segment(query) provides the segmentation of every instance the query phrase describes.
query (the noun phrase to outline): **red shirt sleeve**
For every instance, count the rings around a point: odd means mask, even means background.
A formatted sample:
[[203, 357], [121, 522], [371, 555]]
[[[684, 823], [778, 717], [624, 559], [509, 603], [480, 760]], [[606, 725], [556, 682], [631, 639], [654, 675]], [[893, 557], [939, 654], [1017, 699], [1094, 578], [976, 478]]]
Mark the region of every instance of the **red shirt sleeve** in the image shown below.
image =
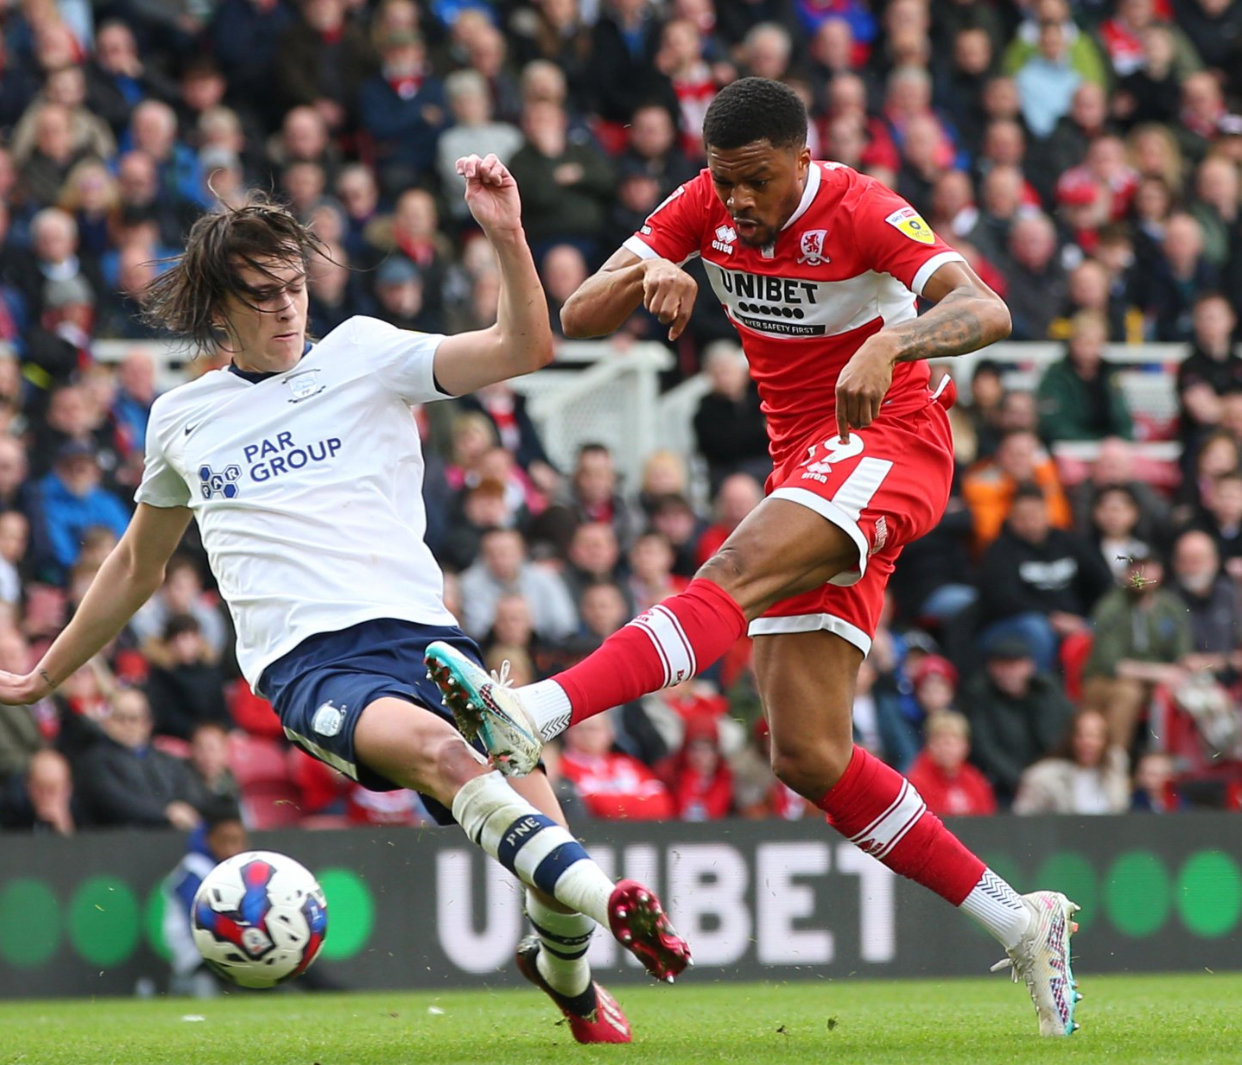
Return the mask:
[[923, 286], [939, 267], [947, 262], [964, 261], [963, 257], [937, 236], [928, 224], [909, 203], [874, 179], [867, 179], [858, 200], [854, 216], [855, 239], [858, 247], [865, 249], [870, 267], [877, 272], [890, 274], [917, 295], [922, 295]]
[[658, 257], [680, 264], [700, 252], [704, 226], [710, 216], [708, 209], [710, 204], [704, 197], [715, 196], [708, 173], [705, 169], [695, 178], [681, 185], [652, 212], [637, 232], [625, 241], [624, 247], [645, 259]]

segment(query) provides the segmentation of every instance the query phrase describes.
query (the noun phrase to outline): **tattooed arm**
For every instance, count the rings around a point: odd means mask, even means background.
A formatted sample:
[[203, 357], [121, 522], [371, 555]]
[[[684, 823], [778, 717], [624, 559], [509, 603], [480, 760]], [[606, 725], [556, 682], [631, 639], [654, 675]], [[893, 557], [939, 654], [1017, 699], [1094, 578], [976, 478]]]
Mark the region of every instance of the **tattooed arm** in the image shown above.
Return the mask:
[[836, 402], [838, 429], [842, 440], [848, 440], [850, 427], [865, 428], [876, 418], [891, 383], [895, 363], [966, 354], [1009, 336], [1011, 328], [1009, 311], [1002, 300], [963, 262], [950, 262], [939, 267], [924, 286], [923, 295], [936, 305], [918, 317], [881, 330], [863, 343], [837, 379]]

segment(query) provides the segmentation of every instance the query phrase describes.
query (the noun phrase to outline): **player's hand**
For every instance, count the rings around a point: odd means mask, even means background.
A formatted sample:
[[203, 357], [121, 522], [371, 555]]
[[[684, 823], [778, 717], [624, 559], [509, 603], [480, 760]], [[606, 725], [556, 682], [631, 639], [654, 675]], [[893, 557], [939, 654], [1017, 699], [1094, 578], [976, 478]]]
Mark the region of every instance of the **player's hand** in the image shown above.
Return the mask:
[[45, 679], [36, 673], [18, 674], [0, 671], [0, 704], [11, 705], [29, 705], [50, 694], [53, 689]]
[[489, 237], [510, 235], [521, 230], [521, 205], [516, 182], [510, 173], [493, 153], [483, 158], [473, 154], [456, 160], [456, 172], [466, 179], [465, 200], [473, 216]]
[[697, 292], [697, 282], [680, 267], [665, 259], [657, 258], [645, 261], [643, 277], [643, 306], [664, 325], [669, 325], [668, 339], [673, 342], [682, 334], [688, 324]]
[[878, 334], [865, 341], [844, 368], [838, 378], [836, 390], [836, 412], [839, 436], [842, 442], [848, 442], [851, 428], [866, 428], [877, 418], [892, 381], [894, 359], [887, 343]]

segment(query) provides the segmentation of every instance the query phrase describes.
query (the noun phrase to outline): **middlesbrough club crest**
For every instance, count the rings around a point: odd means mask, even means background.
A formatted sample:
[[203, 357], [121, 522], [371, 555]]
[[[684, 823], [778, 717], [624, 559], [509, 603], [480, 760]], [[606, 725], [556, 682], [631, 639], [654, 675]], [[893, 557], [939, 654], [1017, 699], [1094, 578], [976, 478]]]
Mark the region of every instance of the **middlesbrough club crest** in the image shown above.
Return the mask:
[[823, 251], [826, 234], [826, 230], [822, 229], [805, 231], [801, 237], [801, 255], [796, 261], [800, 264], [805, 263], [812, 266], [816, 266], [830, 261]]

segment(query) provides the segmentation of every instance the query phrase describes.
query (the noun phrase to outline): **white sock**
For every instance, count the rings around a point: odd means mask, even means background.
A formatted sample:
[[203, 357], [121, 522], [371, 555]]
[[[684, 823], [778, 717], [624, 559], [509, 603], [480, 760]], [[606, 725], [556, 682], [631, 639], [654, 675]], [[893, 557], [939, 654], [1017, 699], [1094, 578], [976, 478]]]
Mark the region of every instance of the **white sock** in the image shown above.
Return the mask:
[[974, 919], [1001, 943], [1008, 950], [1016, 946], [1029, 927], [1031, 915], [1021, 898], [1008, 883], [995, 874], [991, 869], [986, 868], [979, 882], [961, 904], [960, 909]]
[[570, 908], [608, 927], [607, 903], [615, 885], [567, 830], [519, 796], [497, 770], [469, 780], [457, 793], [452, 803], [452, 814], [471, 839], [527, 885], [535, 887]]
[[553, 680], [544, 680], [516, 689], [522, 705], [530, 714], [542, 739], [546, 741], [558, 735], [568, 727], [572, 708], [569, 697], [563, 688]]
[[537, 957], [537, 968], [549, 985], [560, 994], [573, 997], [581, 994], [589, 988], [592, 974], [586, 955], [595, 923], [588, 917], [580, 913], [565, 913], [549, 908], [534, 891], [528, 890], [526, 894], [526, 913], [541, 941], [541, 949]]

